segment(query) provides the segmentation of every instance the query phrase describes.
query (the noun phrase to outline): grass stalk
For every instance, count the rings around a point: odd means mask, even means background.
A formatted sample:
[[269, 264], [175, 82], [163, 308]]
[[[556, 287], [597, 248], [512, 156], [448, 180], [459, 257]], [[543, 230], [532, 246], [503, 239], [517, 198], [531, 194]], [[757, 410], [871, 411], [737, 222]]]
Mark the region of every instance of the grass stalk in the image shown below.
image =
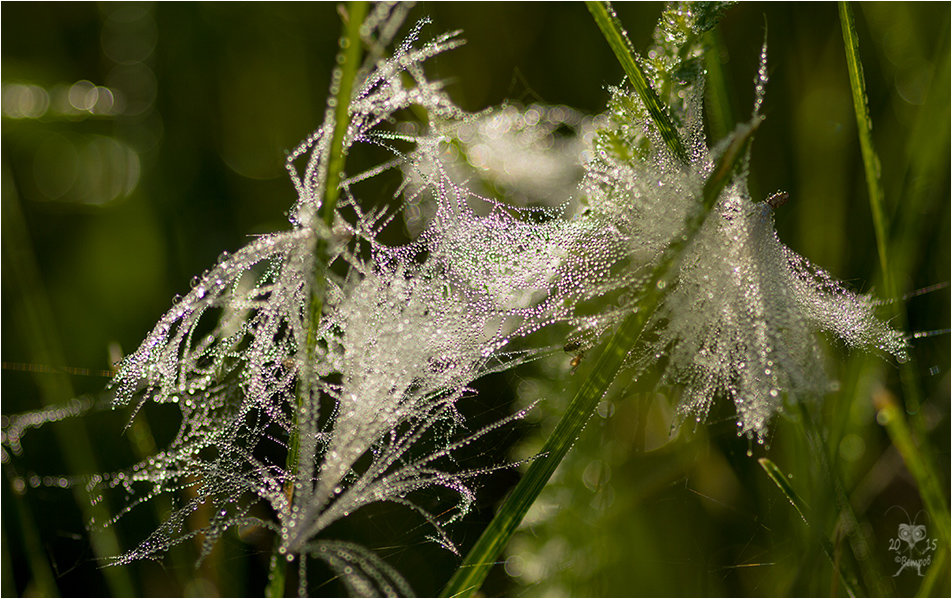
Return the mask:
[[930, 597], [934, 596], [934, 589], [940, 577], [947, 572], [949, 553], [949, 546], [944, 546], [938, 548], [934, 555], [934, 561], [927, 571], [915, 596], [918, 597]]
[[840, 560], [836, 558], [832, 543], [816, 529], [811, 517], [809, 508], [794, 490], [787, 477], [775, 463], [765, 457], [758, 459], [759, 463], [769, 478], [774, 482], [781, 492], [793, 506], [799, 515], [818, 542], [840, 578], [848, 594], [852, 597], [858, 596], [858, 584], [855, 577], [843, 570]]
[[531, 464], [526, 473], [504, 501], [495, 516], [442, 591], [442, 597], [469, 597], [476, 593], [525, 515], [569, 450], [575, 443], [600, 401], [623, 366], [630, 351], [676, 276], [681, 255], [700, 228], [726, 185], [731, 181], [736, 168], [745, 158], [752, 136], [761, 121], [756, 120], [741, 126], [704, 185], [698, 208], [686, 223], [684, 235], [679, 237], [667, 248], [649, 276], [636, 309], [617, 329], [601, 351], [592, 369], [544, 445], [539, 455]]
[[[368, 1], [353, 1], [348, 4], [347, 16], [341, 41], [341, 49], [337, 58], [338, 68], [332, 77], [328, 110], [334, 110], [333, 130], [328, 158], [324, 189], [319, 210], [324, 224], [329, 228], [333, 223], [336, 205], [340, 194], [340, 184], [345, 163], [344, 138], [350, 123], [349, 110], [354, 81], [361, 61], [362, 48], [360, 29], [368, 11]], [[311, 359], [316, 346], [316, 335], [321, 319], [325, 285], [326, 251], [326, 241], [322, 235], [315, 234], [315, 271], [313, 277], [306, 353]]]
[[911, 430], [903, 412], [898, 405], [893, 395], [885, 389], [881, 389], [874, 397], [877, 413], [877, 421], [884, 427], [892, 442], [899, 452], [916, 482], [926, 510], [944, 546], [950, 547], [950, 518], [941, 484], [935, 470], [924, 453], [917, 447]]
[[862, 155], [879, 259], [887, 294], [891, 297], [896, 296], [887, 254], [888, 238], [888, 225], [884, 205], [884, 192], [881, 180], [881, 164], [872, 141], [872, 121], [870, 117], [863, 67], [859, 51], [859, 45], [851, 3], [841, 0], [838, 5], [847, 62], [855, 116]]
[[[878, 421], [883, 425], [916, 482], [926, 510], [937, 527], [944, 546], [950, 547], [950, 515], [939, 478], [928, 456], [927, 437], [921, 411], [919, 378], [909, 362], [900, 365], [905, 415], [889, 391], [881, 390], [875, 397]], [[879, 158], [872, 143], [872, 123], [870, 117], [864, 76], [853, 12], [851, 3], [840, 0], [839, 10], [854, 106], [883, 280], [887, 295], [895, 300], [899, 293], [890, 263], [888, 230], [890, 225], [885, 214], [884, 199]], [[905, 312], [898, 302], [896, 314], [900, 328], [908, 328]], [[905, 254], [900, 246], [900, 255]]]
[[[839, 11], [856, 120], [879, 259], [886, 296], [898, 301], [899, 293], [891, 263], [889, 230], [890, 224], [885, 208], [885, 196], [881, 173], [881, 164], [872, 139], [872, 121], [869, 113], [868, 98], [854, 16], [851, 3], [840, 0]], [[921, 394], [918, 383], [918, 378], [909, 365], [903, 365], [901, 375], [904, 392], [904, 401], [914, 431], [921, 437], [925, 434], [920, 410]], [[897, 326], [906, 328], [906, 315], [897, 301], [896, 315], [898, 319]]]
[[[23, 496], [23, 492], [13, 489], [9, 494], [5, 493], [5, 497], [11, 498], [14, 503], [19, 524], [23, 537], [26, 555], [32, 577], [32, 581], [35, 586], [33, 590], [40, 596], [47, 597], [56, 597], [60, 596], [54, 575], [44, 551], [34, 516]], [[4, 596], [13, 596], [15, 592], [12, 567], [7, 572], [6, 567], [9, 562], [9, 551], [6, 545], [6, 531], [3, 535], [4, 565], [4, 585], [3, 592]]]
[[[343, 169], [346, 161], [344, 146], [345, 135], [350, 123], [349, 110], [354, 81], [361, 61], [362, 49], [360, 30], [368, 11], [368, 1], [352, 1], [348, 5], [340, 47], [336, 62], [337, 66], [333, 75], [328, 102], [328, 113], [333, 112], [333, 127], [319, 214], [325, 226], [330, 227], [333, 223], [336, 205], [339, 198]], [[325, 237], [315, 230], [314, 251], [314, 267], [308, 311], [309, 317], [306, 345], [304, 349], [306, 369], [310, 369], [315, 362], [317, 335], [323, 310], [323, 302], [326, 285], [327, 251]], [[283, 597], [285, 593], [287, 560], [284, 555], [279, 555], [280, 538], [276, 537], [265, 595], [269, 597]], [[291, 434], [287, 464], [290, 475], [289, 481], [296, 481], [296, 473], [299, 462], [299, 426], [295, 425]], [[306, 372], [299, 383], [298, 396], [299, 407], [308, 406], [312, 392], [312, 372]], [[293, 493], [293, 485], [289, 482], [288, 493]], [[300, 414], [295, 414], [296, 421]]]
[[689, 163], [688, 155], [680, 136], [655, 91], [651, 86], [637, 62], [635, 51], [613, 8], [609, 2], [590, 0], [585, 3], [592, 16], [645, 106], [649, 114], [665, 143], [673, 154], [684, 164]]
[[[30, 362], [42, 364], [65, 364], [62, 347], [54, 327], [53, 310], [47, 293], [43, 286], [16, 192], [14, 191], [3, 197], [3, 249], [13, 270], [12, 279], [21, 296], [15, 312], [14, 326], [18, 326], [29, 350]], [[56, 423], [52, 428], [68, 471], [76, 478], [80, 479], [99, 472], [93, 444], [82, 421], [75, 419]], [[119, 555], [121, 546], [114, 528], [104, 526], [111, 516], [107, 501], [92, 502], [83, 485], [74, 483], [72, 490], [86, 523], [93, 554], [102, 562]], [[76, 396], [72, 383], [66, 373], [49, 373], [35, 378], [43, 403], [51, 407]], [[130, 596], [135, 594], [131, 578], [126, 567], [106, 567], [102, 571], [107, 585], [114, 596]]]

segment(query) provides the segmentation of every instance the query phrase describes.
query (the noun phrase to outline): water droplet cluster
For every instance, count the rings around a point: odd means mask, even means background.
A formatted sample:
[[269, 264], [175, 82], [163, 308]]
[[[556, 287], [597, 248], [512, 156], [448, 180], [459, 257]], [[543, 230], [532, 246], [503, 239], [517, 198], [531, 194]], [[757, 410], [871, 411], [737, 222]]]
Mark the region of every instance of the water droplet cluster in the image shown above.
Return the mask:
[[[822, 395], [827, 387], [817, 333], [829, 333], [852, 347], [872, 348], [904, 360], [906, 348], [904, 337], [877, 318], [873, 299], [852, 292], [780, 242], [774, 230], [774, 201], [754, 202], [748, 194], [746, 165], [723, 191], [712, 212], [685, 249], [673, 280], [647, 281], [643, 279], [673, 240], [684, 239], [685, 220], [697, 210], [702, 187], [728, 140], [708, 149], [702, 121], [703, 69], [686, 68], [685, 63], [701, 57], [698, 36], [709, 16], [675, 4], [666, 9], [655, 33], [649, 71], [656, 90], [669, 91], [668, 106], [692, 161], [683, 165], [667, 151], [636, 94], [616, 89], [609, 105], [608, 122], [596, 134], [594, 160], [587, 166], [581, 189], [586, 216], [601, 216], [610, 226], [602, 228], [602, 240], [614, 234], [627, 256], [614, 266], [606, 288], [614, 287], [615, 300], [609, 308], [578, 322], [578, 336], [590, 344], [636, 309], [640, 289], [651, 284], [666, 292], [630, 360], [641, 368], [660, 360], [665, 364], [661, 383], [681, 389], [680, 414], [703, 419], [716, 397], [731, 398], [737, 409], [738, 433], [763, 440], [770, 420], [781, 408], [784, 399]], [[755, 84], [755, 118], [762, 104], [767, 80], [765, 47]]]
[[[509, 351], [510, 344], [556, 322], [573, 327], [567, 346], [580, 356], [640, 306], [644, 288], [653, 287], [664, 297], [629, 361], [638, 368], [663, 360], [662, 384], [681, 388], [680, 414], [701, 421], [717, 396], [731, 398], [737, 409], [738, 433], [761, 439], [785, 399], [826, 390], [816, 333], [827, 332], [856, 347], [870, 347], [903, 358], [906, 340], [875, 317], [873, 300], [850, 291], [781, 243], [773, 229], [774, 202], [752, 202], [742, 171], [724, 191], [700, 230], [686, 246], [673, 277], [653, 282], [646, 279], [672, 242], [688, 241], [684, 223], [699, 210], [702, 189], [726, 143], [709, 149], [703, 131], [700, 33], [716, 21], [716, 14], [673, 5], [665, 12], [643, 68], [667, 105], [691, 160], [686, 165], [670, 153], [636, 94], [615, 88], [606, 113], [592, 120], [563, 107], [509, 106], [475, 115], [465, 115], [423, 71], [423, 62], [462, 43], [451, 32], [420, 45], [422, 21], [389, 58], [384, 53], [406, 12], [404, 5], [383, 3], [375, 7], [360, 32], [373, 57], [354, 86], [344, 140], [345, 154], [366, 143], [393, 151], [391, 160], [342, 179], [335, 217], [326, 221], [322, 212], [336, 109], [329, 105], [324, 124], [291, 153], [286, 164], [297, 194], [289, 230], [262, 236], [233, 253], [224, 253], [159, 320], [137, 350], [122, 361], [112, 385], [118, 404], [173, 403], [181, 412], [181, 426], [169, 447], [123, 472], [97, 476], [88, 483], [93, 494], [121, 490], [129, 503], [107, 525], [154, 497], [190, 491], [160, 528], [114, 563], [159, 556], [175, 544], [201, 536], [203, 557], [229, 527], [259, 526], [277, 534], [282, 558], [309, 556], [329, 563], [354, 594], [410, 594], [398, 573], [366, 548], [320, 536], [332, 524], [372, 502], [390, 502], [414, 511], [432, 526], [437, 543], [456, 551], [445, 527], [468, 512], [474, 501], [470, 480], [497, 467], [458, 471], [452, 455], [498, 427], [525, 416], [526, 409], [476, 432], [466, 432], [456, 405], [476, 377], [517, 364], [540, 350]], [[71, 406], [3, 422], [4, 462], [19, 451], [23, 431], [90, 408]], [[393, 168], [403, 175], [399, 209], [368, 206], [360, 198], [363, 183]], [[450, 491], [456, 502], [437, 515], [413, 503], [411, 496], [430, 487]], [[378, 233], [402, 213], [414, 240], [406, 245], [385, 246]], [[210, 522], [202, 531], [189, 528], [189, 517], [200, 507], [209, 508]], [[596, 463], [584, 475], [591, 488], [604, 484], [610, 473]], [[411, 106], [427, 112], [428, 126], [399, 121]], [[755, 113], [761, 104], [767, 78], [764, 58], [757, 81]], [[257, 518], [259, 504], [275, 515], [273, 522]], [[307, 592], [306, 560], [301, 559], [301, 588]], [[321, 315], [315, 327], [311, 313], [317, 295]]]
[[[290, 213], [291, 230], [262, 236], [235, 252], [222, 254], [217, 264], [193, 280], [190, 291], [176, 300], [136, 351], [124, 359], [112, 384], [118, 404], [173, 403], [181, 412], [181, 428], [169, 447], [125, 472], [102, 476], [90, 486], [97, 493], [119, 488], [134, 500], [112, 520], [151, 498], [188, 488], [190, 499], [140, 545], [115, 559], [115, 564], [159, 556], [171, 546], [201, 534], [204, 556], [228, 527], [256, 525], [277, 533], [281, 552], [289, 561], [306, 554], [329, 563], [356, 594], [408, 593], [398, 574], [364, 548], [320, 537], [325, 528], [372, 502], [390, 502], [414, 511], [432, 525], [437, 543], [456, 551], [444, 527], [466, 513], [475, 500], [468, 481], [499, 466], [457, 472], [451, 455], [491, 431], [525, 415], [525, 409], [481, 430], [460, 435], [462, 419], [455, 405], [479, 375], [517, 363], [525, 354], [509, 355], [502, 348], [556, 319], [555, 302], [546, 302], [570, 243], [576, 243], [575, 228], [555, 210], [511, 209], [470, 189], [440, 153], [448, 140], [441, 126], [464, 130], [473, 144], [484, 138], [482, 118], [465, 115], [423, 72], [422, 62], [461, 43], [450, 33], [418, 46], [421, 22], [391, 57], [372, 62], [355, 85], [344, 142], [345, 153], [367, 143], [393, 150], [393, 160], [343, 180], [333, 225], [327, 226], [321, 210], [335, 110], [328, 110], [325, 124], [288, 155], [288, 169], [299, 198]], [[397, 214], [360, 202], [361, 183], [397, 166], [407, 175], [406, 196], [430, 200], [435, 212], [411, 244], [392, 247], [379, 243], [378, 234]], [[556, 160], [577, 165], [578, 135], [555, 142], [553, 131], [565, 122], [581, 132], [581, 117], [566, 110], [537, 107], [520, 114], [502, 111], [510, 129], [527, 129], [513, 144], [525, 148], [558, 143], [569, 148]], [[410, 501], [416, 492], [434, 487], [449, 491], [457, 500], [436, 515]], [[417, 134], [393, 115], [412, 106], [424, 109], [435, 125]], [[369, 21], [386, 38], [403, 11], [393, 4], [385, 15], [378, 8]], [[210, 524], [200, 531], [188, 527], [188, 518], [198, 507], [209, 508]], [[276, 520], [266, 522], [250, 515], [255, 505], [266, 504]], [[527, 187], [533, 199], [552, 193], [535, 178]], [[320, 321], [313, 328], [310, 313], [315, 292], [320, 294]], [[514, 189], [531, 176], [524, 172], [506, 181]], [[326, 248], [326, 256], [315, 255], [316, 239]]]

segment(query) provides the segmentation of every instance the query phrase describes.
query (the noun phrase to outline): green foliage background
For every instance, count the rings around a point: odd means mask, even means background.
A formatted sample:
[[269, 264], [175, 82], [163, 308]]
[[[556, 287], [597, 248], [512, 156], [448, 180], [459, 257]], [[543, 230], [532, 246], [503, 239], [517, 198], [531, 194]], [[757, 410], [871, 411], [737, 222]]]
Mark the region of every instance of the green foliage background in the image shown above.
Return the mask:
[[[254, 234], [284, 228], [293, 193], [283, 169], [284, 154], [319, 124], [341, 24], [333, 3], [2, 4], [2, 237], [2, 412], [10, 415], [85, 394], [101, 398], [112, 343], [129, 352], [191, 278]], [[768, 449], [735, 437], [729, 408], [716, 409], [709, 424], [669, 436], [670, 413], [647, 380], [617, 387], [593, 420], [485, 588], [486, 594], [649, 595], [728, 595], [841, 594], [842, 590], [810, 532], [754, 459], [766, 454], [792, 476], [791, 482], [815, 512], [815, 525], [850, 562], [828, 481], [812, 459], [795, 418], [778, 420]], [[836, 5], [823, 3], [744, 3], [728, 10], [719, 28], [728, 96], [735, 120], [746, 119], [752, 106], [754, 76], [767, 23], [771, 77], [762, 126], [753, 145], [751, 192], [757, 199], [781, 188], [792, 200], [777, 212], [777, 229], [785, 244], [863, 292], [878, 285], [878, 264]], [[898, 286], [904, 292], [950, 280], [949, 4], [888, 3], [856, 6], [876, 146], [882, 160], [887, 210], [899, 238]], [[430, 15], [429, 34], [463, 28], [467, 45], [428, 63], [461, 106], [474, 111], [503, 102], [564, 104], [593, 114], [601, 110], [623, 72], [582, 3], [420, 3], [409, 20]], [[876, 571], [886, 594], [913, 594], [922, 580], [909, 570], [896, 577], [888, 542], [905, 517], [894, 505], [915, 516], [922, 506], [914, 483], [877, 420], [872, 398], [881, 387], [900, 394], [896, 364], [831, 348], [831, 373], [841, 384], [814, 410], [828, 439], [826, 448], [873, 543], [860, 571]], [[43, 593], [34, 557], [49, 565], [57, 593], [93, 596], [113, 592], [95, 561], [74, 496], [67, 490], [41, 486], [16, 497], [3, 466], [3, 595]], [[135, 593], [145, 595], [213, 594], [258, 596], [264, 587], [270, 540], [252, 534], [232, 537], [196, 571], [187, 546], [162, 565], [146, 563], [128, 569]], [[481, 397], [470, 406], [475, 420], [505, 413], [517, 392], [547, 398], [528, 425], [516, 429], [501, 445], [538, 446], [577, 382], [563, 353], [522, 371], [480, 383]], [[436, 594], [459, 560], [424, 541], [422, 529], [399, 512], [371, 510], [349, 530], [406, 572], [420, 595]], [[949, 335], [916, 340], [912, 353], [930, 452], [949, 498]], [[122, 89], [130, 103], [126, 113], [110, 116], [47, 114], [38, 118], [9, 117], [8, 84], [31, 83], [50, 89], [81, 80]], [[129, 414], [105, 412], [63, 427], [83, 428], [92, 440], [97, 470], [118, 469], [135, 461], [143, 430], [122, 431]], [[30, 435], [25, 456], [14, 463], [17, 473], [60, 476], [70, 472], [49, 426]], [[910, 331], [949, 328], [949, 291], [941, 290], [908, 300]], [[471, 545], [516, 474], [507, 472], [484, 482], [479, 510], [456, 532], [463, 550]], [[647, 48], [661, 4], [620, 4], [617, 11], [638, 50]], [[122, 545], [128, 548], [155, 527], [155, 510], [141, 509], [117, 528]], [[174, 413], [155, 409], [145, 414], [158, 447], [175, 431]], [[110, 163], [107, 139], [134, 150], [139, 169]], [[931, 592], [949, 594], [948, 564]], [[335, 595], [340, 589], [332, 583], [311, 590]], [[725, 126], [711, 122], [714, 137]]]

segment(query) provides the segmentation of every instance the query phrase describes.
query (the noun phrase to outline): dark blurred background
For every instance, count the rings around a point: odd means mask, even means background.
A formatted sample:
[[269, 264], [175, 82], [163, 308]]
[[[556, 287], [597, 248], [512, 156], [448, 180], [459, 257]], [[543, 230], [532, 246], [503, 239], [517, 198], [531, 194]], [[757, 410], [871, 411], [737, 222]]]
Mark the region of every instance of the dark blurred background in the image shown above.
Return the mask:
[[[134, 349], [172, 300], [223, 251], [242, 247], [249, 235], [284, 229], [294, 194], [283, 167], [284, 154], [320, 124], [341, 22], [333, 3], [119, 3], [4, 3], [2, 7], [2, 412], [10, 415], [81, 396], [100, 397], [114, 357]], [[771, 77], [762, 125], [753, 148], [751, 190], [755, 199], [785, 189], [792, 199], [776, 216], [783, 242], [860, 291], [882, 287], [836, 7], [827, 3], [744, 3], [728, 10], [721, 23], [722, 63], [735, 120], [744, 120], [753, 106], [753, 79], [767, 28]], [[714, 427], [699, 451], [697, 436], [662, 459], [703, 465], [705, 477], [726, 471], [744, 497], [712, 510], [697, 499], [696, 468], [685, 466], [632, 500], [608, 502], [631, 512], [630, 522], [665, 522], [665, 528], [617, 547], [612, 559], [597, 567], [572, 562], [550, 546], [559, 539], [597, 539], [608, 524], [594, 516], [563, 535], [552, 527], [526, 533], [550, 541], [518, 545], [537, 556], [557, 552], [544, 576], [511, 557], [486, 586], [487, 594], [807, 594], [832, 592], [828, 561], [796, 560], [794, 548], [812, 546], [780, 498], [727, 426]], [[855, 7], [876, 143], [881, 158], [887, 211], [894, 223], [898, 286], [903, 293], [949, 280], [949, 4], [889, 3]], [[416, 5], [405, 29], [423, 15], [433, 18], [423, 37], [461, 28], [467, 45], [429, 61], [428, 74], [446, 81], [449, 93], [465, 110], [479, 110], [502, 102], [564, 104], [593, 115], [601, 110], [623, 72], [582, 3], [422, 3]], [[72, 493], [41, 484], [12, 501], [9, 472], [3, 486], [3, 595], [38, 593], [30, 555], [46, 557], [61, 595], [96, 595], [110, 593], [91, 551]], [[267, 542], [234, 539], [217, 562], [195, 573], [190, 564], [129, 567], [136, 594], [261, 594], [267, 566]], [[949, 337], [947, 333], [917, 341], [914, 354], [940, 472], [949, 472]], [[129, 414], [104, 414], [85, 420], [100, 470], [117, 469], [136, 461], [122, 430]], [[849, 419], [863, 450], [847, 466], [853, 484], [872, 472], [890, 445], [867, 408]], [[949, 291], [941, 290], [909, 300], [908, 319], [912, 331], [949, 328]], [[41, 434], [35, 448], [15, 461], [16, 473], [59, 476], [68, 472], [56, 440]], [[434, 594], [451, 573], [457, 559], [444, 552], [433, 558], [404, 557], [419, 594]], [[662, 7], [658, 2], [616, 6], [636, 48], [645, 50]], [[754, 557], [756, 574], [741, 573], [744, 547], [771, 516], [784, 561], [767, 551]], [[921, 506], [901, 462], [878, 476], [900, 487], [877, 514], [895, 502], [914, 514]], [[874, 370], [887, 387], [896, 388], [896, 368], [880, 360], [878, 365], [833, 370], [835, 375]], [[514, 475], [485, 483], [482, 522]], [[513, 375], [483, 383], [487, 393], [508, 398], [523, 380]], [[782, 423], [772, 458], [788, 457], [809, 475], [809, 458], [784, 449]], [[126, 549], [155, 525], [145, 522], [120, 530]], [[565, 504], [591, 501], [591, 472]], [[606, 432], [604, 423], [591, 426], [579, 449]], [[464, 550], [476, 539], [479, 520], [460, 535]], [[154, 434], [159, 445], [175, 424], [156, 422]], [[886, 538], [872, 549], [889, 570]], [[898, 578], [892, 590], [904, 595], [917, 588]], [[629, 474], [634, 481], [655, 466], [641, 464]], [[740, 524], [731, 519], [739, 509], [755, 514]], [[827, 572], [811, 582], [813, 567]]]

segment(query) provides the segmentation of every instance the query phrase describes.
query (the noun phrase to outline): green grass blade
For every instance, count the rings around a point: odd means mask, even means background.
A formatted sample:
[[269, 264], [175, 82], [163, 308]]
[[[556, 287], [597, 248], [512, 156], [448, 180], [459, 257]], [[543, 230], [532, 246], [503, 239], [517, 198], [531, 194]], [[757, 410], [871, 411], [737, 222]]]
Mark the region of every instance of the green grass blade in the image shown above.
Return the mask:
[[[11, 483], [11, 492], [3, 494], [8, 500], [12, 498], [23, 538], [24, 547], [35, 590], [40, 596], [49, 597], [59, 597], [60, 595], [52, 569], [44, 551], [34, 516], [24, 497], [23, 492], [16, 490]], [[15, 595], [12, 564], [6, 538], [6, 530], [3, 534], [4, 567], [3, 579], [3, 595], [10, 597]], [[7, 471], [9, 484], [9, 473]]]
[[892, 442], [902, 457], [909, 471], [915, 479], [925, 507], [945, 547], [950, 546], [950, 528], [952, 524], [941, 484], [934, 468], [923, 453], [916, 445], [910, 428], [902, 411], [890, 393], [883, 388], [874, 398], [878, 412], [877, 421], [884, 426]]
[[949, 548], [947, 546], [938, 548], [934, 555], [934, 561], [927, 571], [919, 588], [915, 596], [918, 597], [930, 597], [935, 596], [934, 590], [940, 579], [943, 575], [947, 575], [948, 569]]
[[790, 484], [788, 478], [774, 462], [765, 457], [758, 460], [768, 477], [775, 483], [782, 493], [793, 506], [820, 544], [825, 554], [838, 574], [848, 594], [852, 597], [858, 596], [858, 585], [855, 578], [844, 572], [834, 554], [833, 547], [829, 540], [817, 532], [808, 516], [809, 509]]
[[280, 542], [280, 538], [276, 538], [275, 543], [275, 548], [271, 554], [268, 579], [268, 583], [264, 592], [264, 596], [274, 599], [285, 596], [287, 571], [287, 560], [276, 550]]
[[[937, 527], [944, 546], [950, 547], [950, 515], [939, 478], [928, 456], [927, 438], [920, 408], [920, 394], [918, 377], [910, 363], [903, 363], [901, 369], [905, 407], [909, 420], [885, 389], [877, 397], [879, 422], [884, 425], [890, 438], [916, 482], [926, 510]], [[890, 225], [886, 217], [879, 159], [872, 144], [872, 123], [870, 118], [862, 64], [859, 54], [858, 38], [851, 3], [840, 1], [839, 10], [859, 136], [884, 285], [888, 296], [894, 298], [898, 296], [895, 278], [890, 268], [888, 251], [889, 243], [888, 230]], [[904, 312], [897, 310], [898, 323], [905, 328], [906, 320]], [[904, 254], [903, 240], [899, 238], [900, 255]], [[947, 56], [943, 66], [949, 64]]]
[[872, 134], [872, 123], [869, 112], [868, 99], [862, 63], [859, 53], [859, 45], [852, 8], [849, 2], [839, 1], [839, 12], [845, 48], [857, 127], [863, 160], [880, 264], [887, 293], [892, 298], [895, 294], [887, 253], [888, 235], [888, 224], [884, 206], [884, 192], [881, 180], [881, 163], [873, 145]]
[[609, 2], [588, 0], [586, 4], [595, 21], [641, 99], [664, 141], [673, 154], [684, 163], [688, 163], [688, 156], [682, 141], [667, 112], [636, 61], [634, 48]]
[[807, 507], [805, 503], [796, 493], [790, 484], [787, 478], [777, 465], [768, 458], [764, 457], [757, 460], [770, 479], [777, 485], [780, 490], [796, 510], [800, 517], [805, 523], [809, 524], [809, 520], [806, 515]]
[[[2, 205], [3, 249], [13, 270], [12, 281], [21, 295], [13, 311], [12, 325], [19, 328], [28, 348], [30, 361], [39, 364], [66, 364], [61, 343], [54, 325], [53, 309], [41, 278], [20, 206], [18, 194], [11, 186], [9, 194], [5, 189]], [[83, 422], [77, 419], [68, 420], [54, 424], [53, 429], [60, 452], [70, 474], [78, 478], [99, 473], [94, 444]], [[90, 544], [96, 558], [103, 561], [119, 555], [121, 546], [115, 529], [104, 525], [112, 517], [106, 499], [94, 503], [83, 485], [73, 484], [71, 490], [87, 524]], [[54, 407], [76, 396], [72, 383], [65, 372], [35, 377], [43, 404]], [[132, 596], [135, 589], [127, 567], [105, 567], [102, 572], [108, 586], [114, 596]]]
[[[841, 0], [838, 5], [854, 108], [875, 235], [883, 283], [887, 297], [897, 299], [899, 294], [891, 264], [889, 231], [890, 225], [885, 208], [885, 195], [881, 173], [881, 163], [872, 141], [872, 121], [870, 116], [863, 65], [859, 52], [859, 42], [851, 3]], [[912, 418], [913, 428], [921, 438], [924, 427], [921, 421], [918, 381], [908, 365], [903, 365], [901, 373], [905, 392], [904, 396], [906, 407]], [[906, 319], [901, 309], [897, 309], [898, 324], [905, 327]]]
[[686, 224], [686, 234], [676, 239], [666, 250], [651, 274], [636, 309], [618, 328], [603, 348], [592, 369], [543, 447], [538, 458], [533, 461], [520, 481], [504, 501], [498, 512], [442, 591], [442, 597], [467, 597], [475, 594], [525, 515], [569, 450], [578, 438], [595, 409], [622, 367], [629, 352], [675, 277], [680, 256], [700, 228], [720, 194], [733, 177], [736, 168], [744, 159], [753, 134], [760, 123], [759, 119], [740, 126], [704, 186], [698, 209]]

